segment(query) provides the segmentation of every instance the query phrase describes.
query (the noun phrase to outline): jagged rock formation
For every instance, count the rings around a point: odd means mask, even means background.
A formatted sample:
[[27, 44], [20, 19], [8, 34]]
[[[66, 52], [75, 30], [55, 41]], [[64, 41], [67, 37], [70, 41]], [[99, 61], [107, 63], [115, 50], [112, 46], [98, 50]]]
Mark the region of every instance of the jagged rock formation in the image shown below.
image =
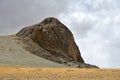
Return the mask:
[[21, 39], [25, 45], [25, 49], [39, 56], [43, 57], [47, 59], [61, 63], [63, 63], [69, 65], [74, 65], [69, 62], [71, 62], [78, 65], [75, 67], [80, 67], [81, 64], [77, 64], [80, 63], [85, 64], [85, 63], [82, 57], [81, 58], [81, 54], [75, 42], [72, 34], [70, 30], [63, 24], [58, 20], [55, 18], [49, 17], [51, 18], [47, 18], [40, 23], [30, 26], [24, 28], [20, 31], [17, 34], [18, 37], [21, 37]]

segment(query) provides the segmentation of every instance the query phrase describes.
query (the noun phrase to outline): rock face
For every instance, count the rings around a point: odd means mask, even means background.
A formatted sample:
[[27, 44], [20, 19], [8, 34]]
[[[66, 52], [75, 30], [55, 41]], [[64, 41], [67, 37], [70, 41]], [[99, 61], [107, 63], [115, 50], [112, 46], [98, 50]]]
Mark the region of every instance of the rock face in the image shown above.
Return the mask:
[[[48, 59], [58, 62], [63, 63], [67, 63], [68, 65], [68, 62], [80, 63], [84, 63], [84, 61], [82, 57], [81, 58], [81, 54], [74, 40], [74, 38], [71, 32], [65, 25], [61, 23], [58, 19], [50, 17], [51, 18], [47, 18], [40, 23], [30, 26], [24, 28], [20, 31], [17, 34], [18, 37], [22, 37], [22, 41], [27, 45], [27, 49], [31, 52], [37, 54], [37, 55], [45, 58]], [[40, 51], [41, 49], [45, 52]], [[37, 44], [37, 47], [34, 46]], [[76, 66], [80, 66], [79, 64]]]
[[78, 48], [75, 42], [72, 34], [70, 30], [58, 20], [55, 18], [46, 18], [46, 19], [41, 22], [41, 23], [31, 26], [23, 28], [21, 31], [17, 33], [18, 36], [27, 37], [28, 37], [38, 44], [40, 46], [51, 53], [53, 55], [57, 57], [60, 57], [69, 61], [70, 60], [78, 61], [79, 62], [83, 63], [84, 61], [81, 56]]

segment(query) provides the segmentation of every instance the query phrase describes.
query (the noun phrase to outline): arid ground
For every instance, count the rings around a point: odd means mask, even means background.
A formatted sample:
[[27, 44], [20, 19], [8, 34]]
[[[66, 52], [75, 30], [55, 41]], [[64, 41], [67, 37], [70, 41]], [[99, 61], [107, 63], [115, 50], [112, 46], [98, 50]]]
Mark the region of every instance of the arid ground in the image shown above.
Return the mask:
[[14, 66], [23, 66], [27, 67], [25, 66], [32, 67], [67, 67], [67, 66], [60, 64], [54, 62], [43, 58], [41, 57], [35, 56], [37, 55], [32, 54], [29, 52], [23, 49], [22, 46], [23, 44], [17, 40], [18, 38], [14, 35], [10, 35], [8, 36], [0, 36], [0, 67], [1, 65]]
[[25, 68], [20, 67], [22, 68], [16, 67], [2, 67], [1, 65], [0, 70], [0, 80], [120, 80], [120, 69], [88, 69], [72, 68], [26, 68], [24, 67]]

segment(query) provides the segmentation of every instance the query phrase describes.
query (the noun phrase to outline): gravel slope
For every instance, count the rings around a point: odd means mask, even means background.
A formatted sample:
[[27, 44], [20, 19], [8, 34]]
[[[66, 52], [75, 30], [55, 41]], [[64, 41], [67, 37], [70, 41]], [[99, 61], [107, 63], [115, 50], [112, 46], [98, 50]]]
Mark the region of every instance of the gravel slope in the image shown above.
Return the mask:
[[29, 67], [67, 67], [67, 66], [53, 62], [37, 56], [24, 50], [22, 47], [20, 42], [18, 42], [17, 38], [14, 34], [14, 36], [0, 36], [0, 64], [1, 66], [5, 65], [14, 66], [21, 66], [26, 67], [24, 66]]

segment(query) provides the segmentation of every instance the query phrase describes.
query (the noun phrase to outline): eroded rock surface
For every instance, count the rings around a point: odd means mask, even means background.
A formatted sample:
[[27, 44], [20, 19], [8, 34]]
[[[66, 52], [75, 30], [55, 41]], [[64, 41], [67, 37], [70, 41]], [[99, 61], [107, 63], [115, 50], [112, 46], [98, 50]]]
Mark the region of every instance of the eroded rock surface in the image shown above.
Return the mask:
[[[37, 24], [23, 28], [22, 30], [17, 33], [17, 36], [21, 37], [23, 42], [27, 45], [26, 48], [27, 49], [31, 52], [37, 55], [45, 58], [48, 59], [61, 63], [63, 63], [67, 64], [69, 62], [73, 62], [77, 64], [78, 63], [84, 63], [84, 61], [82, 57], [81, 58], [81, 54], [74, 40], [74, 38], [71, 32], [65, 25], [61, 23], [58, 19], [50, 17], [51, 18], [47, 18], [41, 22]], [[43, 52], [41, 52], [41, 49], [45, 51]], [[37, 48], [35, 45], [32, 44], [37, 44]], [[79, 66], [79, 65], [80, 64], [76, 65]], [[31, 41], [33, 42], [30, 42]]]

